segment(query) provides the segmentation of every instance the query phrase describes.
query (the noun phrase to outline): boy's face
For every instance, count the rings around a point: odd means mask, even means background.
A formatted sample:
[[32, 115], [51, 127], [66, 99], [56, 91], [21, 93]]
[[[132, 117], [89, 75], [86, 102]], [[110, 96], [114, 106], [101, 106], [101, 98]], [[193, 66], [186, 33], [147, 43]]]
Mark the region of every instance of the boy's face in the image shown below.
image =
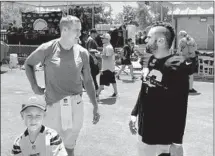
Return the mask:
[[45, 114], [44, 110], [41, 109], [37, 107], [32, 107], [34, 106], [30, 107], [29, 107], [24, 110], [22, 114], [23, 119], [25, 123], [25, 124], [29, 131], [35, 131], [39, 129], [37, 128], [40, 128], [42, 124]]

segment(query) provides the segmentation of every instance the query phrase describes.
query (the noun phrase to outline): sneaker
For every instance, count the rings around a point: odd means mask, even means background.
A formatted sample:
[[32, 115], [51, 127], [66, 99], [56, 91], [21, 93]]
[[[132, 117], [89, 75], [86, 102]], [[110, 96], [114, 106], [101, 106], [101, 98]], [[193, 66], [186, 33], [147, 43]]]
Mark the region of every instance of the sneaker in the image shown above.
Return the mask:
[[138, 79], [138, 78], [133, 76], [132, 79], [133, 80]]
[[110, 96], [113, 97], [117, 97], [119, 95], [115, 93], [114, 93]]
[[188, 93], [196, 93], [198, 92], [194, 89], [192, 89], [188, 91], [190, 92]]

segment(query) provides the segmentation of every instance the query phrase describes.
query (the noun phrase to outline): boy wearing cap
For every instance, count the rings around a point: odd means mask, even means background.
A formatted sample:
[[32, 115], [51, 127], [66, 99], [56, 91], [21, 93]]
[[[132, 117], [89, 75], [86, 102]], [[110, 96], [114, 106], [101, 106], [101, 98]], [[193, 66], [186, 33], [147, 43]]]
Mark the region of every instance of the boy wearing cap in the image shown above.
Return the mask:
[[43, 120], [45, 116], [46, 110], [45, 101], [41, 102], [39, 97], [32, 97], [28, 100], [27, 104], [23, 104], [22, 107], [21, 112], [21, 116], [27, 128], [24, 133], [23, 133], [18, 137], [16, 139], [13, 145], [12, 151], [11, 154], [15, 156], [67, 156], [67, 153], [61, 138], [58, 133], [54, 130], [44, 126], [43, 124]]

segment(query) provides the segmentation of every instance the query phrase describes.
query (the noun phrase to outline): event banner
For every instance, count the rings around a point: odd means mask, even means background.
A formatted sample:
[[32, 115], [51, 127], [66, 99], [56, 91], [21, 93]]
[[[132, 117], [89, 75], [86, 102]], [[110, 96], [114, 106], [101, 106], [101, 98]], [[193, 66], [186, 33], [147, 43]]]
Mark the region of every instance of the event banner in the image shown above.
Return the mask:
[[22, 12], [22, 25], [25, 30], [48, 30], [49, 28], [53, 28], [57, 29], [59, 26], [59, 22], [62, 16], [62, 11], [59, 11], [57, 12], [42, 13], [26, 12], [27, 13]]

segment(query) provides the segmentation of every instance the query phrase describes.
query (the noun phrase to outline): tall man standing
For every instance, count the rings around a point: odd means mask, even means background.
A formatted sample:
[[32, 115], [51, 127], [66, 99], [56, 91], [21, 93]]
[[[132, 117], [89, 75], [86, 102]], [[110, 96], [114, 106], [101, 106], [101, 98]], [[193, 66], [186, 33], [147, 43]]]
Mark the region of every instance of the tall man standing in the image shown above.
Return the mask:
[[191, 69], [190, 61], [185, 59], [183, 56], [177, 56], [171, 55], [171, 51], [170, 49], [175, 36], [175, 32], [170, 24], [161, 22], [156, 22], [151, 28], [147, 36], [147, 47], [149, 52], [153, 54], [150, 58], [148, 64], [148, 70], [145, 70], [146, 74], [143, 80], [142, 86], [135, 106], [131, 114], [131, 119], [129, 125], [132, 133], [136, 134], [135, 124], [137, 115], [138, 115], [138, 132], [140, 141], [139, 146], [139, 156], [156, 156], [162, 154], [171, 154], [171, 156], [183, 156], [183, 149], [182, 144], [186, 120], [188, 96], [189, 90], [189, 76]]
[[[82, 98], [82, 83], [81, 74], [82, 74], [86, 89], [89, 97], [93, 105], [93, 122], [94, 124], [98, 122], [100, 116], [98, 110], [98, 105], [96, 100], [95, 91], [90, 71], [89, 60], [89, 55], [86, 49], [77, 44], [80, 36], [81, 26], [81, 22], [77, 17], [69, 15], [61, 18], [60, 25], [61, 37], [43, 44], [36, 49], [27, 59], [25, 63], [26, 74], [33, 90], [35, 94], [41, 95], [45, 94], [45, 98], [48, 108], [47, 107], [48, 112], [45, 120], [48, 126], [56, 130], [60, 134], [63, 139], [68, 155], [69, 156], [74, 156], [74, 148], [81, 128], [83, 123], [83, 116], [84, 114]], [[39, 63], [41, 61], [44, 66], [45, 84], [45, 89], [38, 86], [37, 80], [35, 75], [34, 66]]]
[[107, 86], [109, 86], [111, 82], [112, 85], [114, 90], [114, 92], [111, 97], [117, 97], [118, 93], [117, 88], [115, 77], [115, 57], [114, 50], [111, 44], [110, 43], [111, 38], [109, 34], [107, 33], [100, 38], [102, 38], [103, 46], [103, 51], [101, 55], [102, 59], [102, 66], [100, 78], [100, 86], [97, 93], [98, 97], [99, 95], [104, 88], [105, 84]]

